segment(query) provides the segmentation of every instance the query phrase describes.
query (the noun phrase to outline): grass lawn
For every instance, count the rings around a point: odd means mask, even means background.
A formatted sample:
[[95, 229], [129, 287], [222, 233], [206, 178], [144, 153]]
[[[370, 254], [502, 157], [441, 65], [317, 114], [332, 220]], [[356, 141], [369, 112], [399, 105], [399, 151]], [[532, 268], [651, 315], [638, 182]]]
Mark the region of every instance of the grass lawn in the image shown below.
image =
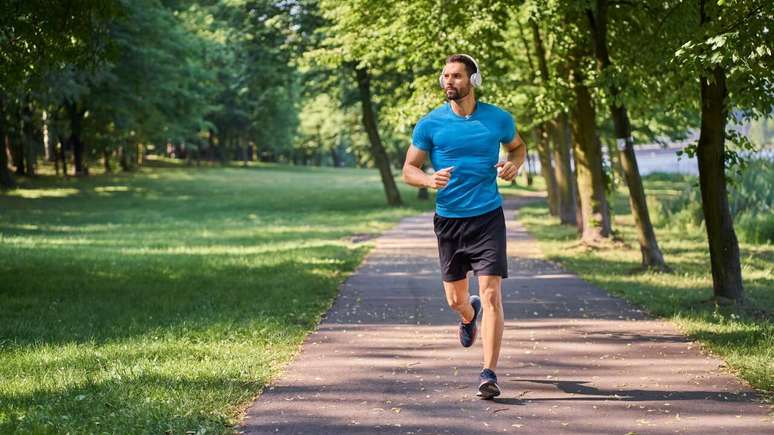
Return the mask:
[[[669, 319], [690, 336], [698, 340], [708, 349], [725, 360], [731, 370], [738, 374], [761, 392], [764, 398], [770, 401], [774, 398], [774, 323], [771, 318], [774, 311], [774, 245], [740, 243], [743, 276], [747, 302], [741, 307], [719, 307], [707, 302], [712, 295], [712, 283], [706, 234], [702, 227], [688, 228], [660, 221], [655, 233], [666, 260], [675, 272], [670, 274], [648, 273], [632, 273], [640, 262], [640, 254], [633, 221], [629, 209], [627, 191], [621, 190], [613, 196], [614, 229], [624, 241], [624, 245], [591, 251], [578, 244], [575, 229], [560, 225], [557, 219], [550, 217], [545, 203], [535, 204], [522, 209], [521, 219], [531, 233], [538, 238], [542, 249], [548, 257], [589, 281], [644, 308], [654, 315]], [[655, 200], [665, 200], [684, 191], [686, 181], [646, 179], [645, 185], [648, 196]]]
[[300, 343], [330, 305], [340, 282], [359, 264], [369, 247], [351, 242], [353, 235], [377, 235], [401, 218], [431, 208], [432, 202], [417, 202], [415, 189], [403, 189], [405, 208], [388, 209], [377, 171], [262, 166], [245, 168], [146, 168], [136, 174], [101, 175], [85, 179], [58, 180], [53, 177], [22, 181], [20, 189], [0, 195], [0, 405], [0, 432], [44, 433], [89, 432], [130, 433], [228, 432], [244, 408], [296, 353]]

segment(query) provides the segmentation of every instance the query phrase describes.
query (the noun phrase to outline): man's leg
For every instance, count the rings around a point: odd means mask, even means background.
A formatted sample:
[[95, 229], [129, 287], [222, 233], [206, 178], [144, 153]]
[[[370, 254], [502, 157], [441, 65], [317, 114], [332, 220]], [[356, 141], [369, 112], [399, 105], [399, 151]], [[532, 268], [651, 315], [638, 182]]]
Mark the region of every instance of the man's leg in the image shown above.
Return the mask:
[[479, 285], [479, 291], [483, 307], [482, 334], [484, 353], [484, 368], [494, 371], [496, 368], [499, 356], [504, 328], [504, 316], [502, 303], [501, 288], [502, 277], [494, 275], [481, 275], [478, 277]]
[[468, 286], [468, 280], [467, 277], [460, 280], [448, 282], [444, 280], [443, 284], [448, 304], [455, 312], [457, 312], [465, 323], [469, 323], [474, 318], [474, 310], [470, 302], [470, 298]]

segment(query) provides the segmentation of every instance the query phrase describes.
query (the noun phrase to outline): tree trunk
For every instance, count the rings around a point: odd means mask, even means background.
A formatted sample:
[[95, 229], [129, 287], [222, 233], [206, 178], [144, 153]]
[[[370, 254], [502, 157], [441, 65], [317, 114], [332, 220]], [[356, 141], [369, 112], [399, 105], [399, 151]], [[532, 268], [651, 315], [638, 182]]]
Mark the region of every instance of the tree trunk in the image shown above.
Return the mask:
[[15, 103], [11, 112], [12, 122], [12, 129], [8, 132], [9, 140], [9, 147], [13, 164], [15, 168], [15, 175], [20, 176], [24, 176], [26, 172], [24, 149], [23, 126], [21, 106]]
[[68, 176], [67, 169], [67, 145], [68, 141], [63, 137], [59, 135], [59, 148], [58, 157], [61, 163], [62, 173], [63, 176], [66, 177]]
[[551, 130], [554, 136], [553, 159], [555, 163], [555, 175], [557, 190], [560, 223], [567, 225], [576, 225], [576, 192], [574, 179], [571, 166], [570, 147], [571, 139], [569, 122], [567, 113], [563, 113], [558, 118], [554, 120]]
[[[725, 70], [719, 64], [711, 71], [711, 76], [700, 75], [701, 93], [701, 125], [697, 151], [699, 178], [702, 200], [702, 207], [708, 239], [713, 283], [713, 291], [716, 299], [729, 299], [739, 301], [743, 300], [743, 284], [741, 272], [739, 247], [729, 208], [725, 174], [725, 129], [727, 121], [728, 101], [728, 93]], [[705, 0], [699, 0], [700, 23], [703, 27], [710, 19], [705, 10]]]
[[[525, 158], [527, 166], [527, 171], [526, 169], [525, 174], [526, 182], [527, 186], [532, 186], [533, 184], [534, 161], [534, 157], [531, 156], [530, 153], [527, 153]], [[516, 178], [514, 178], [512, 184], [512, 185], [516, 185]]]
[[75, 176], [83, 176], [88, 175], [88, 170], [84, 162], [85, 146], [81, 139], [83, 117], [85, 113], [85, 110], [77, 108], [77, 103], [68, 101], [65, 104], [70, 120], [70, 129], [71, 133], [68, 141], [73, 153], [75, 170]]
[[122, 144], [119, 148], [119, 165], [122, 171], [127, 172], [131, 170], [131, 166], [127, 150], [127, 144]]
[[631, 211], [636, 225], [641, 254], [642, 267], [663, 270], [669, 269], [665, 262], [661, 251], [658, 245], [655, 233], [649, 215], [646, 197], [639, 170], [633, 146], [633, 141], [629, 131], [627, 135], [629, 122], [625, 107], [621, 106], [611, 109], [618, 140], [619, 157], [629, 191], [629, 199]]
[[50, 125], [51, 123], [50, 114], [46, 110], [42, 110], [42, 131], [43, 139], [44, 157], [45, 161], [50, 162], [55, 162], [55, 147], [51, 133], [51, 129]]
[[332, 157], [332, 162], [334, 167], [339, 167], [343, 166], [341, 157], [338, 152], [338, 146], [332, 146], [330, 149], [331, 159]]
[[16, 184], [14, 179], [8, 166], [8, 139], [7, 130], [5, 122], [5, 99], [4, 95], [0, 93], [0, 189], [9, 189], [15, 187]]
[[0, 189], [7, 189], [14, 188], [16, 184], [12, 174], [8, 166], [8, 138], [5, 132], [3, 123], [0, 119]]
[[716, 297], [738, 300], [743, 299], [743, 285], [740, 264], [740, 256], [737, 238], [734, 229], [728, 203], [724, 166], [725, 140], [725, 129], [727, 118], [727, 92], [725, 71], [718, 65], [712, 72], [712, 79], [705, 76], [701, 78], [701, 127], [697, 155], [702, 202], [702, 206], [709, 246], [714, 295]]
[[33, 111], [28, 96], [22, 106], [22, 137], [26, 170], [26, 174], [29, 176], [35, 176], [37, 159], [36, 154], [35, 129], [33, 122]]
[[[545, 123], [544, 129], [554, 144], [552, 152], [548, 157], [549, 162], [553, 159], [553, 176], [555, 203], [556, 212], [551, 214], [559, 216], [561, 223], [566, 224], [575, 224], [575, 201], [570, 162], [569, 139], [563, 136], [563, 131], [558, 130], [562, 127], [567, 127], [567, 116], [563, 115], [563, 123], [556, 120]], [[530, 19], [529, 23], [533, 36], [541, 79], [545, 85], [550, 79], [546, 51], [538, 24], [534, 19]]]
[[535, 128], [535, 133], [539, 160], [541, 165], [541, 174], [545, 181], [548, 198], [549, 207], [549, 211], [552, 216], [558, 216], [559, 205], [558, 200], [557, 188], [554, 169], [551, 160], [551, 155], [550, 144], [548, 138], [547, 123], [544, 123]]
[[210, 160], [214, 160], [215, 158], [215, 134], [214, 130], [212, 128], [208, 129], [208, 155]]
[[599, 239], [608, 238], [611, 233], [611, 222], [608, 202], [605, 193], [605, 185], [603, 171], [601, 146], [596, 136], [595, 113], [590, 93], [584, 82], [584, 77], [577, 67], [573, 73], [575, 100], [575, 106], [572, 114], [573, 118], [573, 141], [582, 219], [582, 238], [583, 242], [592, 244]]
[[103, 160], [104, 168], [106, 173], [110, 173], [112, 172], [112, 168], [110, 162], [110, 158], [111, 152], [106, 148], [104, 149], [103, 150]]
[[[612, 83], [608, 88], [612, 103], [609, 107], [616, 134], [619, 156], [629, 191], [629, 199], [631, 211], [636, 225], [641, 254], [642, 267], [664, 270], [668, 268], [664, 261], [662, 253], [658, 245], [653, 227], [649, 215], [646, 198], [634, 150], [631, 128], [626, 107], [622, 103], [616, 104], [619, 100], [620, 89]], [[590, 8], [586, 10], [590, 26], [598, 71], [603, 72], [611, 65], [607, 45], [607, 0], [596, 0], [596, 16]], [[613, 163], [613, 153], [611, 149], [611, 166]]]
[[386, 151], [381, 141], [378, 130], [378, 126], [371, 96], [370, 85], [370, 77], [368, 71], [363, 68], [355, 67], [362, 108], [362, 121], [370, 142], [372, 156], [381, 176], [388, 204], [392, 206], [399, 206], [403, 204], [393, 176]]
[[576, 216], [575, 214], [576, 229], [579, 235], [583, 235], [584, 223], [582, 209], [581, 200], [579, 192], [578, 184], [578, 176], [577, 165], [576, 169], [573, 174], [572, 180], [573, 184], [573, 188], [576, 193], [575, 198], [575, 204]]

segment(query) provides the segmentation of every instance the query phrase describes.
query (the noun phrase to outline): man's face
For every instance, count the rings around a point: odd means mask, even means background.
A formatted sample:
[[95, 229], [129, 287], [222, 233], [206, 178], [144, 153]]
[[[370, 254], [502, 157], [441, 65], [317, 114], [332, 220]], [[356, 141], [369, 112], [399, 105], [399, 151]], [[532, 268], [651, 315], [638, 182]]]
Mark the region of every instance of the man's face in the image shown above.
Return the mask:
[[469, 78], [464, 64], [459, 62], [446, 63], [443, 73], [444, 91], [448, 100], [453, 100], [458, 101], [469, 95], [471, 90], [472, 85]]

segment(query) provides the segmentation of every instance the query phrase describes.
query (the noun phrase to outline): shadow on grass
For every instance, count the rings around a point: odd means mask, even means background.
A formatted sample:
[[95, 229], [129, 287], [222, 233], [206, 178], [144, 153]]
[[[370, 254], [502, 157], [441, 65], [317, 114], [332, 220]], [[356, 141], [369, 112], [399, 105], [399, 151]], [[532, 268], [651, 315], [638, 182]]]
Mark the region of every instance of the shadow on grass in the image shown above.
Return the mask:
[[[224, 322], [235, 327], [241, 322], [276, 324], [281, 328], [293, 326], [312, 327], [333, 296], [342, 271], [353, 270], [368, 248], [324, 244], [319, 246], [279, 249], [257, 255], [197, 255], [144, 253], [137, 256], [102, 255], [110, 251], [65, 248], [40, 250], [33, 248], [16, 250], [17, 260], [5, 263], [4, 268], [17, 274], [19, 280], [11, 286], [4, 286], [0, 292], [4, 301], [0, 316], [0, 336], [12, 338], [14, 346], [87, 342], [100, 343], [122, 340], [132, 336], [167, 331], [184, 335], [208, 330], [212, 325]], [[50, 286], [51, 277], [56, 277], [57, 287]], [[46, 319], [39, 322], [31, 322], [27, 319]], [[185, 332], [177, 331], [182, 325], [186, 326]], [[288, 307], [288, 298], [296, 302]]]
[[206, 377], [199, 375], [195, 380], [172, 376], [152, 375], [134, 376], [129, 380], [90, 381], [82, 385], [57, 391], [39, 390], [29, 394], [0, 395], [0, 405], [6, 419], [0, 421], [0, 433], [62, 433], [74, 430], [79, 433], [103, 432], [111, 428], [119, 428], [122, 433], [183, 433], [191, 432], [204, 433], [225, 433], [230, 425], [230, 416], [220, 413], [218, 405], [212, 409], [197, 409], [184, 411], [191, 399], [185, 395], [193, 394], [232, 403], [247, 400], [261, 385], [257, 382], [248, 382], [228, 374]]

